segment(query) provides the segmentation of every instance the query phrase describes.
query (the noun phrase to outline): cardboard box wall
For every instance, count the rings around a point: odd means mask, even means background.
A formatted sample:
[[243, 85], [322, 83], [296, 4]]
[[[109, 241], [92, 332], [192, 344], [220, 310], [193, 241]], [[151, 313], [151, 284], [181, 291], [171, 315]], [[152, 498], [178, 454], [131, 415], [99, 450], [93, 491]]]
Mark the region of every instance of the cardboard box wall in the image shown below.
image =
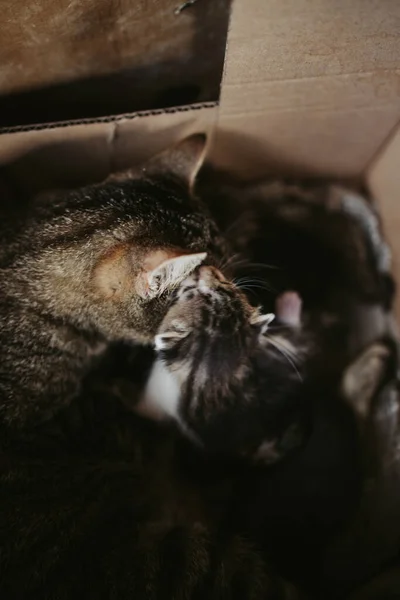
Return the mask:
[[[393, 249], [395, 274], [400, 281], [400, 237], [397, 232], [400, 219], [397, 197], [400, 181], [400, 134], [395, 134], [400, 118], [400, 2], [395, 0], [245, 0], [233, 0], [225, 59], [225, 69], [219, 101], [163, 110], [107, 117], [82, 123], [17, 128], [0, 135], [0, 163], [19, 186], [35, 189], [100, 180], [109, 172], [143, 160], [190, 132], [207, 131], [213, 134], [209, 154], [210, 161], [247, 179], [262, 177], [271, 172], [355, 180], [367, 183], [379, 205], [388, 237]], [[203, 0], [197, 0], [187, 11], [194, 9]]]
[[33, 3], [25, 0], [12, 0], [1, 4], [0, 33], [0, 127], [65, 120], [101, 117], [142, 110], [153, 110], [183, 104], [218, 100], [231, 0], [200, 0], [192, 4], [179, 0], [37, 0]]

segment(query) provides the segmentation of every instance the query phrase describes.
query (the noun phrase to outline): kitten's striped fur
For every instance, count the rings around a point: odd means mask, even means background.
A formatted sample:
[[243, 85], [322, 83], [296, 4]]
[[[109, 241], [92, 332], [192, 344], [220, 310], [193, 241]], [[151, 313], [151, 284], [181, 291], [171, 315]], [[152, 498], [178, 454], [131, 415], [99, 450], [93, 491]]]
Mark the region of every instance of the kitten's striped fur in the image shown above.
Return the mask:
[[202, 266], [186, 279], [174, 294], [171, 305], [155, 339], [157, 358], [137, 411], [154, 418], [161, 418], [163, 414], [175, 420], [188, 436], [207, 450], [255, 459], [268, 464], [275, 462], [303, 441], [309, 429], [309, 417], [302, 393], [305, 346], [301, 328], [295, 325], [285, 328], [269, 328], [274, 315], [261, 315], [259, 310], [251, 306], [243, 292], [225, 278], [215, 267]]

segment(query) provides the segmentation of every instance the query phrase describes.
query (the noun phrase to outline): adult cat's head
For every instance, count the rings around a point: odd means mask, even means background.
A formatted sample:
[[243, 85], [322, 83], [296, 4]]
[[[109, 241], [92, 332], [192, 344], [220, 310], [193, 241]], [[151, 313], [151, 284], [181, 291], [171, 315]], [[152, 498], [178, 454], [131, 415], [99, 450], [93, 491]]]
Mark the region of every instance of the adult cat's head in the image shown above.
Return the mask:
[[229, 281], [214, 267], [203, 265], [184, 281], [176, 292], [170, 308], [155, 339], [158, 361], [147, 389], [147, 400], [175, 418], [183, 430], [207, 449], [213, 451], [255, 458], [265, 463], [273, 463], [303, 441], [308, 424], [308, 413], [303, 407], [301, 390], [303, 383], [295, 362], [302, 357], [303, 348], [299, 340], [300, 330], [300, 300], [297, 295], [297, 306], [291, 307], [296, 295], [288, 294], [285, 303], [278, 303], [289, 326], [276, 328], [275, 335], [270, 325], [275, 315], [260, 313], [258, 309], [250, 305], [242, 291]]
[[106, 182], [71, 191], [59, 192], [37, 199], [14, 226], [12, 240], [0, 257], [12, 276], [5, 288], [39, 310], [83, 328], [99, 332], [109, 339], [132, 339], [146, 342], [152, 338], [165, 312], [168, 295], [208, 254], [208, 260], [220, 258], [224, 247], [217, 229], [207, 212], [191, 193], [192, 184], [204, 154], [205, 138], [201, 135], [194, 135], [149, 161], [144, 167], [110, 177]]

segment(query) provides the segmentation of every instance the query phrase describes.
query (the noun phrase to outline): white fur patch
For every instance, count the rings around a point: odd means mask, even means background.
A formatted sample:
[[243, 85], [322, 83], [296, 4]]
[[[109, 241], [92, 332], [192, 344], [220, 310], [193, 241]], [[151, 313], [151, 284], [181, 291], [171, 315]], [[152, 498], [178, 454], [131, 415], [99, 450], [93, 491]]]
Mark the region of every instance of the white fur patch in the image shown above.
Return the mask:
[[180, 418], [179, 413], [179, 407], [181, 396], [179, 380], [166, 368], [162, 361], [157, 360], [154, 365], [149, 377], [147, 384], [142, 397], [138, 404], [134, 407], [134, 411], [141, 416], [156, 421], [171, 419], [175, 421], [183, 433], [194, 443], [198, 446], [202, 446], [200, 439], [187, 426]]
[[179, 422], [178, 412], [180, 397], [180, 387], [178, 382], [161, 361], [157, 360], [154, 365], [151, 372], [141, 400], [135, 408], [136, 412], [141, 415], [152, 420], [162, 420], [169, 417]]
[[271, 464], [277, 461], [280, 457], [280, 455], [276, 448], [276, 441], [266, 441], [261, 443], [256, 452], [254, 456], [255, 459], [263, 462], [266, 464]]

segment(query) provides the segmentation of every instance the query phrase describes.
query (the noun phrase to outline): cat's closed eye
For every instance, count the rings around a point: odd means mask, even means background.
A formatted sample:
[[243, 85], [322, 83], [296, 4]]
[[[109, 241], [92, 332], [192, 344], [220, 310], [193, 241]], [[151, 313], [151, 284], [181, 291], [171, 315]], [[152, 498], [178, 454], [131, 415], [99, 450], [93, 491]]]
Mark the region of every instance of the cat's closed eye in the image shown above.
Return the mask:
[[188, 328], [185, 323], [184, 323], [180, 321], [175, 321], [171, 323], [171, 330], [180, 334], [186, 334], [189, 332]]

